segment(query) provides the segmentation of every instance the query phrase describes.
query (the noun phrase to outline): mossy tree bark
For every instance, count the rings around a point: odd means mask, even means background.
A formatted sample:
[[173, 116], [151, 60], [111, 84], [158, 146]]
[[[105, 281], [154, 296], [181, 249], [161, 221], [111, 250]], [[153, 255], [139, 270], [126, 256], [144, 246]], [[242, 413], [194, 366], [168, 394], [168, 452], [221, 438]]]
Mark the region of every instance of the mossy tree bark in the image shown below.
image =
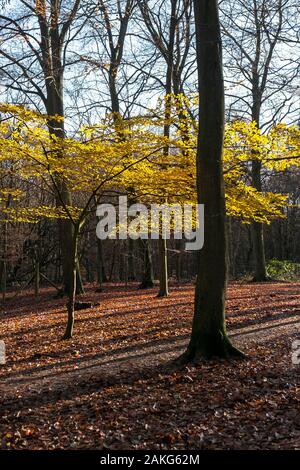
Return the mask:
[[202, 358], [238, 356], [243, 355], [231, 343], [227, 335], [225, 323], [225, 298], [227, 279], [227, 252], [225, 203], [222, 161], [224, 130], [224, 91], [220, 29], [217, 0], [194, 0], [199, 91], [199, 130], [197, 156], [197, 181], [198, 203], [204, 204], [205, 208], [204, 246], [199, 253], [195, 297], [194, 314], [191, 337], [187, 350], [180, 359], [181, 362], [196, 361]]

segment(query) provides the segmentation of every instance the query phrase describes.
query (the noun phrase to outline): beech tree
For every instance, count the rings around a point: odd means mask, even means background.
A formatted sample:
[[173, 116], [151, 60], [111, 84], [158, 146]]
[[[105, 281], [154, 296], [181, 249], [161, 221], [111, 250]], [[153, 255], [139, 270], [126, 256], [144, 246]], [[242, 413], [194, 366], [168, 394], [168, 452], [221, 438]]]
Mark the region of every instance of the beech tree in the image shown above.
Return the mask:
[[[119, 131], [114, 128], [113, 122], [108, 121], [84, 130], [74, 139], [64, 137], [53, 139], [53, 135], [47, 129], [48, 122], [51, 117], [42, 115], [17, 106], [1, 105], [0, 110], [4, 117], [0, 122], [0, 165], [4, 175], [9, 174], [11, 161], [15, 164], [14, 171], [21, 181], [30, 181], [32, 186], [47, 188], [60, 203], [55, 208], [52, 204], [46, 205], [35, 200], [31, 206], [28, 203], [26, 192], [17, 187], [6, 187], [0, 190], [0, 196], [14, 196], [17, 203], [12, 206], [2, 205], [2, 197], [0, 197], [0, 210], [5, 220], [33, 223], [44, 217], [68, 220], [72, 227], [70, 249], [68, 254], [71, 274], [67, 308], [68, 318], [64, 339], [71, 339], [73, 332], [76, 289], [76, 268], [78, 253], [78, 243], [81, 230], [91, 212], [96, 210], [96, 204], [116, 187], [124, 191], [132, 177], [129, 173], [136, 166], [144, 162], [148, 166], [150, 160], [160, 155], [165, 143], [164, 137], [156, 134], [143, 122], [139, 129], [137, 122], [125, 123], [123, 129], [127, 126], [128, 139], [119, 140]], [[74, 201], [72, 205], [64, 200], [64, 186], [67, 186]]]
[[187, 350], [179, 360], [181, 362], [196, 361], [204, 357], [209, 358], [215, 356], [221, 357], [242, 356], [241, 352], [232, 345], [226, 331], [225, 318], [225, 300], [227, 281], [227, 251], [225, 198], [223, 172], [224, 107], [224, 92], [221, 37], [217, 0], [194, 0], [199, 93], [199, 130], [197, 156], [197, 182], [198, 202], [205, 206], [204, 247], [199, 251], [197, 279], [195, 294], [194, 316], [190, 341]]
[[[139, 0], [138, 3], [144, 24], [148, 32], [148, 40], [157, 50], [163, 61], [165, 66], [164, 70], [165, 76], [160, 79], [165, 96], [164, 104], [165, 110], [165, 123], [163, 132], [166, 138], [170, 138], [171, 94], [178, 95], [184, 93], [184, 83], [190, 72], [190, 65], [187, 61], [191, 47], [191, 43], [194, 36], [192, 25], [192, 2], [189, 0], [173, 0], [160, 2], [156, 9], [149, 1]], [[161, 233], [158, 241], [160, 266], [159, 281], [159, 296], [164, 297], [168, 296], [168, 257], [167, 242]], [[167, 156], [170, 148], [166, 146], [164, 150], [165, 155]], [[179, 110], [179, 115], [183, 117]]]
[[[294, 59], [299, 53], [297, 36], [299, 32], [297, 21], [299, 14], [299, 5], [293, 0], [230, 0], [221, 2], [222, 24], [226, 56], [226, 76], [228, 89], [227, 93], [229, 104], [229, 119], [244, 118], [254, 120], [258, 127], [264, 130], [287, 117], [290, 123], [299, 118], [299, 106], [298, 99], [295, 94], [299, 72], [299, 63]], [[267, 281], [263, 226], [262, 222], [253, 221], [251, 225], [251, 235], [253, 248], [254, 268], [254, 281]], [[263, 190], [262, 173], [262, 163], [254, 157], [252, 162], [251, 171], [252, 185], [259, 191]]]
[[[73, 63], [67, 52], [68, 48], [78, 37], [88, 15], [80, 15], [80, 22], [78, 20], [82, 0], [75, 0], [70, 3], [53, 0], [41, 0], [31, 1], [19, 0], [16, 5], [10, 5], [0, 14], [1, 34], [1, 40], [0, 53], [2, 74], [5, 86], [10, 90], [23, 95], [29, 103], [39, 110], [46, 110], [47, 115], [52, 117], [48, 121], [49, 130], [54, 138], [63, 138], [65, 134], [64, 119], [65, 115], [64, 94], [64, 82], [65, 70]], [[73, 227], [69, 220], [59, 219], [58, 224], [62, 259], [64, 290], [69, 293], [71, 287], [71, 279], [70, 252]], [[70, 192], [62, 182], [57, 182], [61, 186], [61, 192], [64, 203], [68, 205], [72, 204]], [[82, 293], [83, 289], [79, 266], [77, 262], [77, 290]], [[57, 200], [59, 206], [62, 202]]]

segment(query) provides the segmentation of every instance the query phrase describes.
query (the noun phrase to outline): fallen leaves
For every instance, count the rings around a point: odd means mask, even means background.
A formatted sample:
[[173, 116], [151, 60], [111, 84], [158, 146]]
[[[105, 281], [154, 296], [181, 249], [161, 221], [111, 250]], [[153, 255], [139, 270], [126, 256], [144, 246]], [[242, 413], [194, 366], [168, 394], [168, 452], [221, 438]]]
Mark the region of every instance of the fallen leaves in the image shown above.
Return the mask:
[[[137, 291], [135, 286], [126, 289], [121, 286], [109, 286], [100, 294], [90, 287], [85, 296], [95, 307], [77, 312], [74, 338], [68, 342], [61, 341], [65, 319], [64, 300], [53, 300], [51, 291], [45, 289], [34, 307], [32, 297], [28, 294], [21, 298], [7, 301], [5, 311], [1, 313], [0, 333], [7, 345], [7, 364], [0, 368], [1, 409], [0, 440], [2, 449], [221, 449], [299, 449], [300, 424], [299, 419], [299, 388], [297, 380], [298, 368], [292, 365], [290, 354], [291, 340], [297, 333], [296, 324], [289, 321], [299, 310], [299, 284], [269, 284], [232, 285], [229, 290], [227, 305], [229, 331], [234, 332], [253, 328], [254, 340], [249, 341], [241, 334], [239, 341], [249, 356], [245, 361], [226, 362], [212, 361], [176, 369], [167, 361], [180, 355], [188, 340], [192, 316], [193, 286], [185, 286], [173, 289], [169, 299], [157, 299], [155, 290]], [[288, 324], [284, 333], [273, 335], [282, 320]]]

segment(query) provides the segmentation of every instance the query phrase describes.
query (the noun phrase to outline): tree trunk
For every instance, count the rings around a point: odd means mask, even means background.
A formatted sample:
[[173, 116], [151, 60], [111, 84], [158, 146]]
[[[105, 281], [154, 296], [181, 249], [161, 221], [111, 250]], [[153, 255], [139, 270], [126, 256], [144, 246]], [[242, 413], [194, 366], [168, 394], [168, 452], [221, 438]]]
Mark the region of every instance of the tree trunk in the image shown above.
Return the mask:
[[1, 263], [0, 274], [2, 298], [3, 302], [5, 301], [7, 288], [7, 264], [5, 258]]
[[[254, 266], [254, 272], [253, 281], [267, 281], [266, 267], [264, 243], [263, 224], [259, 222], [252, 221], [251, 226], [251, 235], [253, 248]], [[261, 104], [262, 96], [259, 83], [258, 66], [257, 59], [256, 57], [256, 62], [253, 67], [252, 96], [253, 101], [252, 110], [252, 120], [256, 122], [258, 129], [260, 126], [260, 122]], [[258, 191], [262, 191], [261, 171], [262, 163], [258, 160], [253, 158], [251, 171], [252, 175], [252, 186]], [[252, 152], [255, 156], [255, 151]]]
[[[63, 139], [65, 135], [64, 123], [63, 119], [57, 119], [53, 116], [58, 116], [64, 119], [64, 101], [63, 97], [64, 67], [62, 59], [62, 38], [59, 21], [60, 7], [58, 2], [53, 0], [50, 2], [51, 18], [51, 27], [47, 22], [45, 10], [41, 9], [38, 14], [41, 36], [41, 48], [43, 60], [43, 70], [46, 89], [46, 110], [49, 117], [48, 124], [49, 132], [59, 139]], [[70, 295], [73, 284], [71, 264], [69, 259], [72, 248], [73, 228], [72, 221], [68, 219], [58, 219], [59, 238], [61, 249], [63, 276], [63, 292]], [[57, 181], [57, 185], [60, 193], [57, 198], [56, 202], [58, 206], [66, 205], [72, 206], [71, 194], [66, 184], [62, 181]], [[80, 274], [78, 259], [76, 263], [77, 276], [79, 281], [77, 287], [78, 293], [83, 293], [83, 287]]]
[[182, 275], [182, 256], [183, 244], [183, 240], [175, 240], [175, 245], [177, 253], [176, 256], [176, 275], [177, 281], [179, 284], [183, 276]]
[[102, 283], [107, 281], [104, 265], [103, 258], [102, 244], [102, 240], [98, 238], [97, 239], [97, 280], [100, 290], [102, 287]]
[[111, 282], [113, 278], [114, 270], [115, 266], [116, 250], [116, 244], [117, 240], [114, 240], [113, 245], [113, 251], [111, 259], [111, 263], [109, 275], [109, 282]]
[[[253, 221], [251, 224], [251, 235], [253, 247], [254, 265], [254, 272], [253, 281], [262, 282], [267, 280], [266, 265], [265, 254], [264, 241], [263, 228], [263, 224], [259, 222]], [[252, 160], [252, 181], [253, 187], [259, 191], [263, 190], [262, 189], [261, 178], [261, 162], [257, 160]]]
[[227, 335], [225, 323], [225, 298], [227, 279], [227, 250], [225, 212], [225, 202], [222, 159], [223, 153], [224, 123], [224, 92], [220, 29], [217, 0], [194, 0], [196, 31], [197, 60], [199, 85], [199, 130], [197, 156], [197, 182], [198, 202], [205, 205], [204, 247], [199, 253], [197, 279], [195, 295], [194, 314], [191, 337], [187, 350], [181, 358], [179, 362], [197, 361], [202, 358], [221, 357], [227, 357], [241, 354], [231, 343]]
[[160, 236], [158, 241], [159, 251], [160, 274], [159, 281], [159, 290], [158, 297], [166, 297], [169, 295], [168, 286], [168, 272], [167, 249], [167, 243], [166, 239], [162, 236]]
[[3, 281], [4, 265], [4, 259], [1, 259], [0, 262], [0, 287], [2, 293], [3, 287]]
[[251, 235], [253, 246], [254, 265], [254, 269], [253, 282], [263, 282], [267, 280], [266, 264], [265, 257], [264, 239], [263, 232], [263, 224], [258, 222], [252, 222], [251, 227]]
[[35, 297], [36, 299], [39, 295], [40, 279], [40, 266], [39, 259], [36, 259], [35, 262], [35, 272], [34, 287], [34, 291]]
[[118, 263], [118, 278], [121, 282], [125, 280], [125, 261], [124, 246], [124, 242], [123, 240], [119, 240], [118, 249], [119, 253], [118, 260], [117, 265]]
[[77, 265], [78, 243], [79, 229], [75, 227], [73, 235], [72, 244], [72, 248], [70, 254], [70, 266], [72, 274], [70, 281], [71, 281], [68, 297], [67, 309], [68, 315], [66, 329], [64, 334], [63, 339], [68, 339], [72, 338], [73, 334], [73, 330], [75, 317], [75, 307], [76, 291], [77, 271], [76, 267]]
[[143, 277], [140, 285], [139, 288], [142, 289], [150, 288], [154, 286], [153, 270], [152, 259], [151, 251], [150, 240], [146, 239], [145, 241], [141, 240], [143, 252], [144, 260], [143, 273]]
[[[4, 303], [5, 300], [7, 287], [7, 259], [6, 261], [7, 255], [7, 232], [8, 228], [6, 220], [3, 225], [3, 233], [2, 254], [2, 258], [0, 262], [0, 283], [2, 295], [2, 299]], [[9, 202], [8, 201], [7, 207], [9, 206]]]
[[135, 268], [134, 253], [134, 240], [133, 240], [130, 238], [129, 237], [128, 244], [128, 281], [131, 282], [136, 280]]

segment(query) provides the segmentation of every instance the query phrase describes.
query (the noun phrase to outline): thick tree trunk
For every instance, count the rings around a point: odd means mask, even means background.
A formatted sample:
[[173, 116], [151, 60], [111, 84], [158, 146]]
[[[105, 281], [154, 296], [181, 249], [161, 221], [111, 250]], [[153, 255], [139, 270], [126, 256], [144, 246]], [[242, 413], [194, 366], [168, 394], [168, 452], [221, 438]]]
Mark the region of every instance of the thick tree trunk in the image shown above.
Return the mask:
[[205, 205], [204, 247], [199, 253], [197, 278], [194, 309], [194, 315], [191, 338], [186, 353], [180, 358], [180, 362], [197, 361], [202, 358], [221, 357], [227, 357], [241, 354], [231, 343], [227, 335], [225, 323], [225, 298], [227, 279], [227, 252], [224, 187], [222, 161], [224, 129], [224, 91], [221, 48], [221, 42], [217, 0], [194, 0], [196, 31], [197, 58], [199, 86], [199, 133], [197, 155], [197, 180], [198, 202]]

